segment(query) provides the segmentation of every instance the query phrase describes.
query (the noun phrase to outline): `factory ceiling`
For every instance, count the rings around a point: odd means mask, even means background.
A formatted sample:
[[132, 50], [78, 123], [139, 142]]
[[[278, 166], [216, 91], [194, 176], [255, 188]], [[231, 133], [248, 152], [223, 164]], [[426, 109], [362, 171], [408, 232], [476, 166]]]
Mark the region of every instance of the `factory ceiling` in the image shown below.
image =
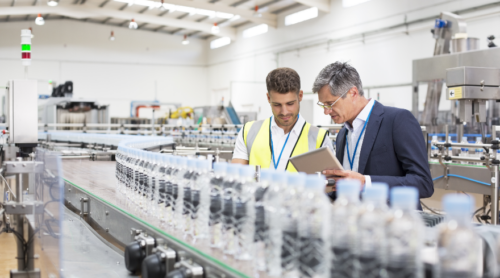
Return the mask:
[[178, 0], [29, 0], [0, 0], [0, 22], [17, 21], [34, 21], [39, 13], [45, 20], [68, 19], [128, 28], [132, 18], [137, 24], [137, 29], [147, 31], [167, 33], [174, 35], [184, 35], [206, 39], [214, 36], [236, 38], [236, 28], [246, 25], [265, 24], [273, 28], [277, 27], [277, 16], [281, 13], [301, 7], [316, 7], [322, 11], [329, 12], [329, 1], [325, 0], [202, 0], [196, 1]]

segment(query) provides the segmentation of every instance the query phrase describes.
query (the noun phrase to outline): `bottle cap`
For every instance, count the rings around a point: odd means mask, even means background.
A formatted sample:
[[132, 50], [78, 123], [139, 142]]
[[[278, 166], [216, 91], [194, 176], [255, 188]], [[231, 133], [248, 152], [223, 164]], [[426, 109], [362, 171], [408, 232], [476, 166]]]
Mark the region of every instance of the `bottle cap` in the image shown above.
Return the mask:
[[197, 160], [195, 159], [188, 159], [187, 166], [190, 170], [195, 170], [197, 167]]
[[272, 174], [274, 171], [270, 169], [261, 169], [260, 174], [260, 180], [269, 183], [273, 182], [272, 181]]
[[217, 162], [215, 163], [214, 164], [214, 172], [218, 175], [224, 175], [226, 172], [227, 167], [227, 163], [221, 162]]
[[195, 160], [196, 164], [196, 169], [201, 172], [201, 171], [205, 171], [208, 170], [207, 160]]
[[186, 167], [187, 165], [187, 158], [183, 157], [180, 157], [180, 156], [176, 158], [176, 161], [177, 167], [182, 168]]
[[337, 194], [339, 197], [342, 196], [354, 201], [355, 200], [359, 200], [359, 196], [361, 188], [361, 184], [360, 181], [352, 179], [344, 179], [337, 182]]
[[254, 178], [255, 176], [255, 166], [251, 165], [246, 165], [241, 167], [240, 166], [239, 172], [242, 177], [247, 178]]
[[326, 180], [325, 176], [321, 175], [313, 174], [311, 174], [306, 176], [305, 187], [306, 189], [313, 190], [317, 190], [324, 191], [326, 184]]
[[394, 208], [406, 209], [413, 210], [417, 209], [417, 203], [419, 200], [418, 188], [412, 187], [398, 186], [391, 189], [390, 195], [391, 205]]
[[469, 216], [472, 211], [473, 211], [474, 207], [474, 199], [466, 195], [460, 194], [447, 194], [442, 199], [444, 211], [450, 215], [464, 215]]
[[299, 187], [303, 187], [305, 184], [307, 175], [304, 173], [288, 173], [287, 176], [287, 184], [288, 186]]
[[370, 187], [366, 187], [364, 191], [364, 195], [363, 196], [364, 200], [369, 201], [376, 203], [386, 203], [388, 198], [388, 185], [385, 183], [374, 182]]
[[282, 171], [275, 171], [272, 173], [272, 177], [273, 183], [284, 184], [287, 182], [287, 176], [286, 172]]
[[239, 175], [239, 170], [240, 164], [227, 164], [227, 166], [226, 171], [227, 175], [235, 177]]

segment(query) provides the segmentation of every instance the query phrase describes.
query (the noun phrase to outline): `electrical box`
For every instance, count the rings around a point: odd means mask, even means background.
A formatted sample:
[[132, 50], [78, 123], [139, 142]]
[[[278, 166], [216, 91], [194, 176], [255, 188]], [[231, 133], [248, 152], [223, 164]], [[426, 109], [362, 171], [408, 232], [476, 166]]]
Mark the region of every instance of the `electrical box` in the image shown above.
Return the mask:
[[7, 108], [6, 121], [8, 124], [9, 138], [9, 142], [21, 147], [26, 146], [32, 146], [38, 144], [38, 107], [37, 80], [12, 80], [8, 82], [8, 87], [6, 96], [7, 102]]

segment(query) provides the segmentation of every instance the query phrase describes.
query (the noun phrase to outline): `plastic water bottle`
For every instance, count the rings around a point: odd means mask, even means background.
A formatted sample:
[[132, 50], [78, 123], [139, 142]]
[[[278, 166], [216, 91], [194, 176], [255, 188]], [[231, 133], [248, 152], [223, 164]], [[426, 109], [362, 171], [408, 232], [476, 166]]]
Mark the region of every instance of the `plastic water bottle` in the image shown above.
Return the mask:
[[189, 230], [187, 219], [190, 218], [191, 204], [191, 188], [192, 178], [196, 173], [196, 160], [192, 159], [187, 159], [187, 167], [182, 176], [178, 175], [178, 190], [179, 194], [177, 200], [176, 213], [177, 217], [176, 222], [176, 228], [180, 231], [184, 233]]
[[425, 228], [421, 218], [416, 211], [418, 200], [419, 202], [418, 190], [413, 187], [395, 187], [390, 191], [391, 207], [391, 218], [388, 222], [387, 229], [388, 246], [387, 244], [387, 268], [388, 278], [395, 278], [404, 277], [419, 278], [423, 277], [423, 265], [420, 256], [421, 251], [423, 247], [424, 230]]
[[331, 224], [331, 250], [332, 254], [331, 277], [358, 277], [357, 256], [356, 240], [358, 235], [357, 226], [358, 217], [360, 205], [359, 198], [361, 187], [361, 183], [357, 180], [340, 180], [337, 184], [337, 199], [333, 206]]
[[388, 197], [388, 185], [385, 183], [372, 183], [372, 186], [365, 188], [363, 195], [363, 201], [358, 220], [358, 249], [359, 277], [368, 278], [374, 278], [385, 277], [385, 272], [386, 244], [387, 239], [386, 230], [386, 226], [389, 214], [387, 203]]
[[[464, 158], [468, 158], [469, 156], [469, 149], [466, 147], [462, 147], [460, 151], [460, 155], [459, 156]], [[462, 137], [462, 139], [461, 143], [465, 143], [466, 144], [468, 143], [467, 138], [468, 137]], [[468, 162], [464, 161], [459, 162], [462, 164], [468, 164]]]
[[[481, 147], [479, 147], [475, 149], [475, 157], [479, 159], [483, 156], [484, 156], [484, 149]], [[480, 137], [476, 137], [476, 144], [482, 144], [482, 138]], [[483, 165], [483, 162], [477, 162], [476, 165]]]
[[166, 208], [171, 204], [167, 204], [166, 187], [166, 182], [168, 179], [167, 173], [167, 169], [171, 168], [171, 161], [172, 155], [162, 155], [160, 165], [158, 171], [158, 199], [157, 203], [158, 217], [161, 223], [165, 222]]
[[282, 275], [285, 277], [299, 277], [299, 272], [298, 263], [300, 248], [298, 233], [298, 219], [301, 207], [297, 205], [301, 200], [306, 180], [306, 174], [300, 173], [298, 174], [287, 174], [287, 189], [283, 192], [281, 216], [282, 243], [281, 252], [281, 259]]
[[150, 172], [149, 188], [148, 209], [149, 214], [156, 218], [158, 215], [158, 209], [157, 211], [159, 195], [158, 187], [159, 171], [162, 159], [162, 155], [158, 153], [153, 153], [152, 157], [153, 161]]
[[175, 227], [180, 227], [181, 223], [180, 222], [182, 217], [183, 201], [183, 191], [182, 184], [184, 176], [187, 171], [187, 158], [181, 157], [176, 158], [176, 167], [172, 173], [171, 182], [171, 187], [172, 187], [170, 200], [171, 204], [171, 210], [167, 210], [167, 219], [172, 219], [171, 225]]
[[139, 207], [143, 210], [145, 210], [146, 206], [146, 196], [149, 185], [148, 186], [149, 179], [150, 157], [150, 153], [146, 151], [142, 151], [142, 155], [144, 163], [142, 165], [142, 169], [140, 183], [141, 185], [140, 190]]
[[226, 173], [227, 163], [214, 163], [214, 176], [210, 180], [210, 205], [209, 224], [209, 228], [210, 246], [213, 248], [218, 248], [222, 247], [221, 243], [222, 219], [222, 199], [223, 189], [224, 177]]
[[287, 174], [283, 171], [276, 171], [272, 173], [272, 181], [264, 197], [265, 217], [266, 225], [268, 228], [268, 235], [266, 245], [265, 255], [267, 264], [267, 274], [271, 277], [281, 277], [282, 275], [281, 255], [282, 241], [282, 226], [281, 221], [282, 199], [287, 180]]
[[210, 181], [212, 177], [211, 168], [211, 161], [205, 160], [198, 160], [197, 162], [198, 174], [196, 179], [192, 185], [191, 191], [192, 197], [192, 205], [191, 209], [192, 229], [190, 233], [194, 238], [196, 240], [204, 238], [208, 238], [208, 234], [210, 207]]
[[254, 254], [255, 269], [258, 271], [266, 271], [265, 246], [268, 236], [268, 228], [266, 224], [265, 217], [264, 197], [267, 192], [270, 185], [272, 181], [272, 175], [273, 171], [269, 169], [261, 169], [260, 174], [260, 181], [258, 185], [257, 189], [255, 193], [255, 209], [256, 213], [255, 224], [255, 256]]
[[255, 166], [242, 166], [240, 169], [240, 182], [236, 188], [233, 205], [233, 220], [236, 237], [235, 238], [237, 248], [236, 259], [241, 260], [249, 260], [253, 259], [254, 251], [255, 223], [255, 194], [257, 187], [257, 183], [255, 179]]
[[438, 240], [438, 246], [439, 262], [438, 266], [441, 278], [470, 278], [479, 277], [477, 273], [479, 262], [478, 258], [482, 256], [481, 252], [482, 242], [473, 229], [471, 223], [470, 216], [474, 208], [474, 199], [465, 195], [453, 194], [449, 194], [443, 197], [443, 206], [446, 213], [446, 221], [444, 225], [440, 225]]
[[431, 146], [431, 161], [433, 162], [437, 162], [439, 159], [436, 157], [433, 156], [438, 155], [439, 155], [439, 149], [435, 146]]
[[136, 160], [134, 170], [134, 188], [131, 195], [131, 200], [136, 204], [138, 204], [138, 196], [140, 195], [140, 191], [142, 175], [142, 166], [144, 162], [142, 159], [141, 151], [137, 150], [136, 153]]
[[304, 191], [300, 205], [299, 212], [298, 231], [300, 244], [299, 263], [300, 277], [329, 277], [330, 271], [330, 248], [329, 244], [331, 235], [331, 204], [329, 198], [324, 194], [325, 182], [325, 176], [309, 175], [308, 174]]
[[191, 159], [188, 163], [188, 171], [185, 176], [183, 190], [184, 188], [183, 203], [183, 216], [184, 226], [183, 230], [186, 236], [192, 233], [192, 223], [193, 201], [192, 188], [200, 174], [200, 170], [199, 166], [201, 166], [196, 159]]
[[234, 164], [228, 164], [226, 171], [226, 178], [224, 181], [222, 188], [223, 188], [222, 195], [222, 226], [221, 233], [223, 253], [233, 255], [236, 253], [236, 247], [234, 226], [233, 219], [233, 200], [238, 182], [239, 170], [240, 165]]

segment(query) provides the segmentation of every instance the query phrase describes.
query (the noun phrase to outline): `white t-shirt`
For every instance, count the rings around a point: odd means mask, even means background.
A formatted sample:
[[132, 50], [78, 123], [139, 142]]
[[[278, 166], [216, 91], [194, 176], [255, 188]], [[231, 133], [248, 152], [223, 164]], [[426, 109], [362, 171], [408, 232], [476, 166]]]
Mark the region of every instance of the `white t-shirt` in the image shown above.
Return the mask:
[[[278, 164], [276, 170], [286, 170], [286, 166], [301, 132], [302, 128], [305, 123], [305, 119], [299, 115], [299, 118], [291, 131], [290, 136], [283, 150], [283, 153], [278, 163], [278, 159], [284, 144], [288, 135], [284, 133], [284, 130], [277, 125], [273, 116], [271, 120], [271, 131], [273, 143], [274, 155], [275, 162]], [[238, 159], [249, 160], [249, 155], [243, 139], [243, 128], [239, 131], [233, 155], [233, 159]], [[327, 147], [334, 153], [332, 142], [328, 137], [323, 141], [322, 147]], [[269, 168], [274, 169], [273, 161], [272, 160]]]

